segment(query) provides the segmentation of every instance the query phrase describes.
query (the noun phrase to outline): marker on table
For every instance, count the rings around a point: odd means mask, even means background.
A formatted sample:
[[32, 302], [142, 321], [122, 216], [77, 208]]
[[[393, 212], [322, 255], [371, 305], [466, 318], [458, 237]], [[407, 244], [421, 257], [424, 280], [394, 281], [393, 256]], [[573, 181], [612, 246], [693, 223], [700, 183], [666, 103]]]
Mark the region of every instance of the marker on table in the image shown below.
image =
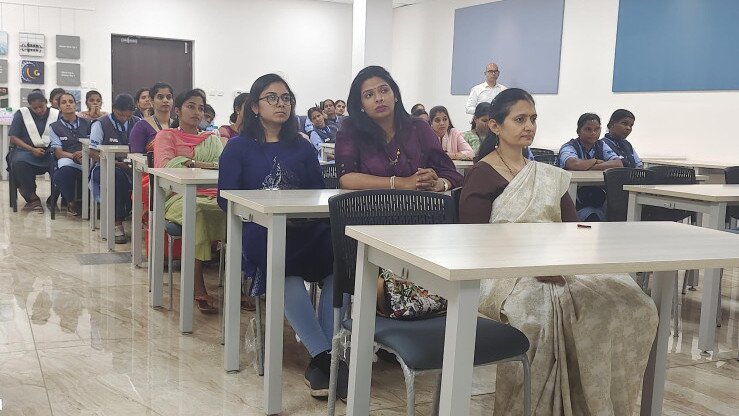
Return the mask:
[[589, 225], [581, 224], [577, 224], [577, 228], [581, 228], [588, 229], [593, 228]]

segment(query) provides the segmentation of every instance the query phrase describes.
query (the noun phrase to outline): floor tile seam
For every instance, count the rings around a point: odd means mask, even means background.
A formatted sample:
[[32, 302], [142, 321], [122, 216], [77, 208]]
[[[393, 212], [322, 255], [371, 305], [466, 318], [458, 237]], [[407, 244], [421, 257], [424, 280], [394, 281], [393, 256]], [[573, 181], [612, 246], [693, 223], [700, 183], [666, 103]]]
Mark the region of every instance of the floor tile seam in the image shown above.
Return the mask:
[[[90, 344], [86, 343], [85, 344], [73, 345], [50, 346], [44, 347], [36, 347], [36, 351], [48, 351], [60, 349], [74, 348], [85, 347]], [[183, 335], [179, 335], [167, 336], [159, 336], [147, 338], [147, 340], [153, 340], [176, 339]], [[122, 342], [130, 340], [134, 342], [137, 341], [130, 338], [106, 338], [108, 339], [101, 339], [106, 342]]]
[[727, 358], [718, 358], [716, 359], [712, 359], [709, 361], [698, 362], [689, 364], [685, 364], [672, 366], [668, 366], [667, 370], [684, 368], [687, 367], [694, 367], [709, 364], [716, 364], [722, 362], [729, 362], [735, 359]]

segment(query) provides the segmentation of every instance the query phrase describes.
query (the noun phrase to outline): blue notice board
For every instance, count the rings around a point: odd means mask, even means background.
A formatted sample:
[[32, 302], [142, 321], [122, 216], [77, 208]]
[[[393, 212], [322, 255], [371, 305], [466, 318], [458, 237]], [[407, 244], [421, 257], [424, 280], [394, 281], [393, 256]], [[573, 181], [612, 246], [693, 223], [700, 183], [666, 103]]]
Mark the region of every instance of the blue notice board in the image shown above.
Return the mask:
[[564, 0], [503, 0], [495, 2], [462, 8], [455, 10], [452, 67], [451, 91], [452, 95], [467, 95], [472, 87], [485, 81], [483, 72], [487, 63], [496, 61], [501, 71], [499, 82], [505, 86], [523, 88], [532, 93], [547, 94], [554, 94], [558, 92], [562, 32], [564, 8]]
[[739, 0], [620, 0], [612, 92], [702, 91], [709, 90], [739, 90]]

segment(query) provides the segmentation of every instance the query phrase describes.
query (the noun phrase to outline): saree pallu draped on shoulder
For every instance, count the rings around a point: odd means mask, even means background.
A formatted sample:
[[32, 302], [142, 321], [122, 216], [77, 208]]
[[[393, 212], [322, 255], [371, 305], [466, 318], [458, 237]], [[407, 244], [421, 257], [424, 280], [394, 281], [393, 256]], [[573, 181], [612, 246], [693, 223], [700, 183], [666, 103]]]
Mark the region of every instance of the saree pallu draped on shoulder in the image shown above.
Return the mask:
[[[655, 306], [627, 274], [617, 275], [586, 275], [564, 276], [564, 284], [544, 283], [533, 277], [514, 279], [494, 279], [482, 281], [479, 312], [494, 319], [509, 323], [525, 333], [531, 344], [528, 355], [531, 364], [532, 406], [535, 415], [632, 415], [655, 333], [658, 319]], [[570, 174], [558, 168], [530, 161], [494, 201], [490, 223], [561, 222], [560, 201], [569, 186]], [[495, 400], [495, 415], [517, 415], [523, 413], [523, 373], [519, 363], [498, 364]]]

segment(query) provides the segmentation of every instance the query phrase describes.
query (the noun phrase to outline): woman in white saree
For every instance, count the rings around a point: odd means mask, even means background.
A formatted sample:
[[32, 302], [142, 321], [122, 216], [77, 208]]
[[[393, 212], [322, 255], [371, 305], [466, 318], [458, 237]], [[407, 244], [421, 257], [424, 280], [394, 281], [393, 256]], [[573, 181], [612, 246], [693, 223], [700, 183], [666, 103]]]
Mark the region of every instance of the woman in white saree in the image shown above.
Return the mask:
[[[530, 341], [529, 358], [531, 365], [533, 415], [632, 415], [655, 333], [658, 320], [654, 304], [627, 274], [619, 275], [583, 275], [489, 280], [482, 283], [479, 311], [490, 318], [509, 323], [524, 332]], [[577, 221], [574, 205], [567, 192], [571, 174], [551, 165], [525, 160], [522, 150], [531, 145], [536, 131], [536, 113], [533, 98], [523, 90], [512, 88], [500, 93], [491, 106], [489, 126], [492, 133], [482, 144], [476, 164], [467, 174], [460, 202], [460, 221], [468, 223], [552, 222]], [[498, 364], [495, 400], [495, 415], [522, 415], [522, 371], [518, 365]]]

